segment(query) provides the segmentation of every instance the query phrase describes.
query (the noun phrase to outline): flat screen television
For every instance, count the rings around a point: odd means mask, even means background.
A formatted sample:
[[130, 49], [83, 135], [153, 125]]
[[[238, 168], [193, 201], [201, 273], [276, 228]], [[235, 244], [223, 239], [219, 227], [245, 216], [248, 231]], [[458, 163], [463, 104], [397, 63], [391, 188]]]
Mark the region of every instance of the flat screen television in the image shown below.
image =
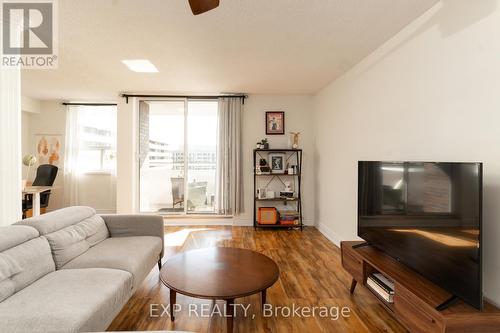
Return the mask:
[[358, 166], [358, 235], [368, 243], [396, 259], [463, 301], [478, 309], [482, 309], [481, 236], [482, 206], [482, 163], [401, 162], [359, 161]]

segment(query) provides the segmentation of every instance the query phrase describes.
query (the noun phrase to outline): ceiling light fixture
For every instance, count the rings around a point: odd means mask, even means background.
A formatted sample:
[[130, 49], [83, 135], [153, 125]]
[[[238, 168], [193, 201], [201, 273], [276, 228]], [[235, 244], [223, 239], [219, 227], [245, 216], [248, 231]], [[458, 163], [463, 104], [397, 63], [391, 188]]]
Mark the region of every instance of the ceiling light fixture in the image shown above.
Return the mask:
[[123, 63], [132, 71], [140, 73], [154, 73], [159, 72], [155, 65], [150, 61], [146, 59], [138, 59], [134, 60], [122, 60]]

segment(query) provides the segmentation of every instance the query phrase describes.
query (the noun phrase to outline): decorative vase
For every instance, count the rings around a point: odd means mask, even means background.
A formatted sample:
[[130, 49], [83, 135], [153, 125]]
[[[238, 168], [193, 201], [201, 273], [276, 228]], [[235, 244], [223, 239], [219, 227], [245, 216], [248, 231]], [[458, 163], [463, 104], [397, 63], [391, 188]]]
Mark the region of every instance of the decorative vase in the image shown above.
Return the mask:
[[300, 132], [290, 132], [291, 136], [292, 146], [293, 149], [297, 149], [299, 146], [299, 136]]

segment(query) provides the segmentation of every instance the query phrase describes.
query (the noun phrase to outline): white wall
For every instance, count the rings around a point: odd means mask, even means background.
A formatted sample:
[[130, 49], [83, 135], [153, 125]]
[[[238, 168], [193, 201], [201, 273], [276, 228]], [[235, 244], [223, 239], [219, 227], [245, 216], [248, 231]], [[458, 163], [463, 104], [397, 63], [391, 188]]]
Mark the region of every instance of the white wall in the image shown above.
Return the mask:
[[[40, 113], [41, 101], [31, 98], [25, 96], [21, 96], [21, 108], [22, 112], [21, 125], [21, 156], [24, 157], [31, 150], [30, 133], [29, 127], [30, 119], [30, 115], [34, 113]], [[22, 164], [22, 178], [25, 179], [27, 174], [28, 169], [29, 168]]]
[[21, 156], [20, 152], [21, 148], [21, 104], [20, 81], [20, 71], [16, 68], [6, 68], [0, 65], [0, 150], [2, 154], [0, 160], [0, 226], [9, 225], [20, 219], [21, 215]]
[[[308, 224], [314, 224], [313, 153], [313, 124], [312, 115], [313, 105], [311, 96], [251, 95], [245, 102], [243, 120], [243, 140], [244, 212], [235, 219], [234, 223], [242, 225], [252, 225], [253, 193], [253, 158], [252, 153], [256, 143], [265, 137], [265, 111], [285, 111], [286, 127], [286, 135], [268, 136], [269, 141], [272, 148], [286, 148], [290, 131], [301, 131], [301, 146], [304, 150], [303, 181], [303, 198], [304, 222]], [[138, 212], [137, 197], [137, 170], [136, 166], [137, 146], [137, 118], [136, 101], [131, 98], [128, 105], [122, 100], [118, 106], [118, 149], [117, 192], [117, 205], [119, 213], [131, 213]], [[216, 221], [212, 219], [204, 220], [196, 220], [190, 222], [199, 224], [218, 222], [222, 224], [228, 224], [227, 220], [223, 219]], [[177, 223], [174, 218], [171, 223]]]
[[41, 101], [36, 99], [31, 98], [26, 96], [21, 96], [21, 109], [23, 112], [34, 113], [39, 113], [40, 111], [41, 105]]
[[[58, 175], [54, 184], [55, 188], [52, 192], [49, 203], [48, 211], [64, 207], [63, 203], [64, 181], [64, 144], [66, 132], [66, 106], [61, 105], [60, 101], [41, 101], [39, 104], [39, 113], [31, 113], [23, 112], [22, 125], [23, 130], [29, 132], [22, 135], [23, 140], [28, 143], [23, 143], [23, 156], [29, 153], [36, 156], [36, 135], [41, 134], [54, 134], [63, 136], [62, 141], [63, 146], [61, 151], [63, 152], [59, 165]], [[88, 174], [82, 175], [79, 190], [79, 195], [80, 205], [90, 206], [103, 213], [114, 212], [116, 209], [116, 202], [114, 193], [115, 183], [114, 177], [108, 174]], [[30, 178], [32, 182], [36, 173], [33, 167]]]
[[[22, 112], [21, 117], [21, 158], [28, 154], [29, 151], [31, 151], [31, 146], [30, 148], [31, 143], [29, 137], [30, 139], [30, 132], [29, 128], [30, 120], [30, 113], [26, 112]], [[22, 179], [26, 179], [27, 171], [28, 171], [28, 167], [22, 164]]]
[[319, 228], [334, 241], [356, 239], [357, 183], [357, 160], [428, 160], [451, 161], [484, 161], [484, 293], [489, 298], [500, 304], [500, 204], [500, 96], [499, 92], [500, 82], [500, 15], [499, 0], [447, 0], [440, 3], [404, 30], [340, 79], [334, 82], [320, 92], [315, 99], [316, 167], [316, 214]]

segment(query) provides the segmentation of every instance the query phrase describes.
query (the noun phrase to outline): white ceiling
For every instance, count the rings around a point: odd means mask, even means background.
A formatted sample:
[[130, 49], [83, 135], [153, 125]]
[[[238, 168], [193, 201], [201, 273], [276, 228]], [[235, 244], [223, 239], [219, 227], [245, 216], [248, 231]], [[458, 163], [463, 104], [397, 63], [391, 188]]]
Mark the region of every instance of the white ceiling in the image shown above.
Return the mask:
[[[439, 0], [222, 0], [219, 8], [198, 16], [192, 16], [186, 0], [59, 0], [59, 68], [55, 70], [24, 70], [22, 80], [23, 95], [41, 99], [93, 100], [115, 100], [120, 92], [180, 92], [201, 93], [234, 92], [273, 94], [312, 94], [337, 78], [437, 2]], [[159, 73], [136, 73], [129, 71], [121, 59], [149, 59], [159, 68]]]

